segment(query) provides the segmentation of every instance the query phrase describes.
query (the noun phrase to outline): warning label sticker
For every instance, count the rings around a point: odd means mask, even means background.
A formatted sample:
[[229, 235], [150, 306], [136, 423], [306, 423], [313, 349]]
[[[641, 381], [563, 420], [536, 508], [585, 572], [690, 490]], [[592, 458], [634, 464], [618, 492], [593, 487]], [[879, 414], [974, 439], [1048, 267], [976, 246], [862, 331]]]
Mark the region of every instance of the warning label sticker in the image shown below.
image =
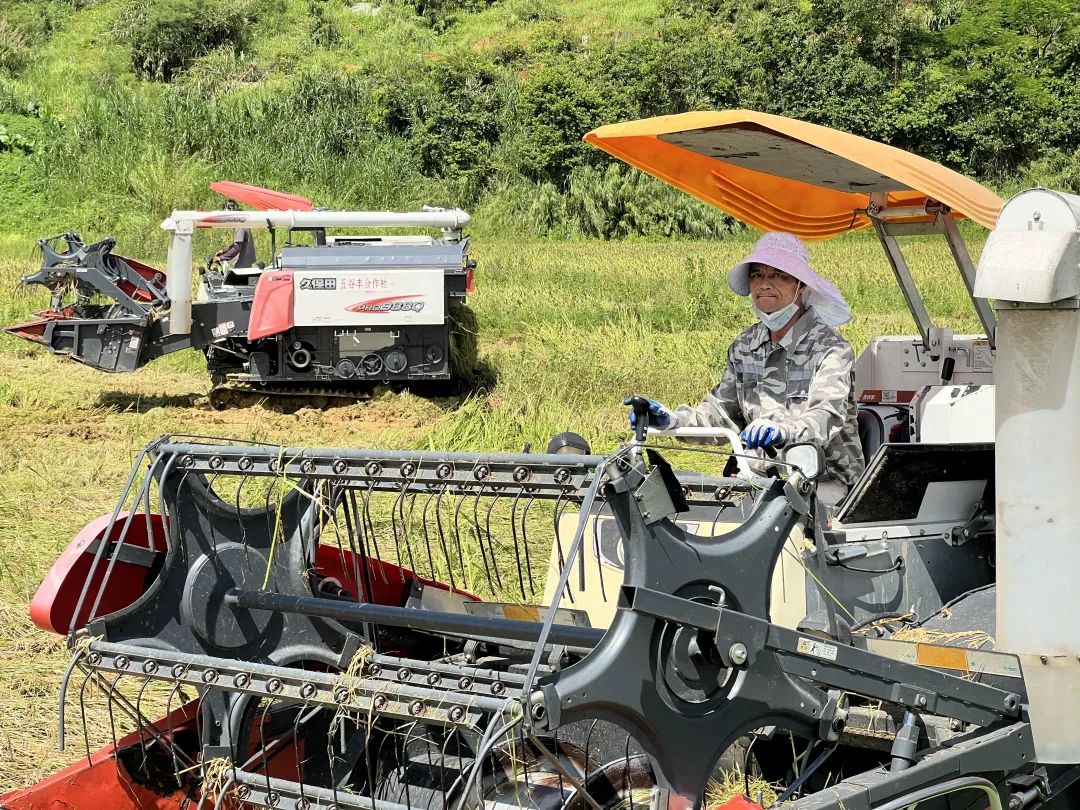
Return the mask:
[[837, 646], [826, 642], [805, 638], [799, 638], [797, 645], [797, 649], [799, 653], [810, 655], [815, 657], [832, 661], [836, 660], [838, 650]]

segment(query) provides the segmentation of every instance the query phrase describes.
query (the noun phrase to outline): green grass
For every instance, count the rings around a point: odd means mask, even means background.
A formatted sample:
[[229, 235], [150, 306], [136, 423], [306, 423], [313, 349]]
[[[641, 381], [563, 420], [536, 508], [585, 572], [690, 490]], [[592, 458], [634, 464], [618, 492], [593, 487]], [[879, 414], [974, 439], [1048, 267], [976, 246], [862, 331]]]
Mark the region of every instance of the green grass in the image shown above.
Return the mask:
[[[727, 268], [749, 249], [748, 237], [719, 242], [553, 243], [477, 242], [478, 290], [471, 300], [479, 321], [481, 354], [495, 367], [498, 382], [468, 398], [428, 401], [409, 394], [383, 393], [371, 402], [320, 412], [279, 413], [259, 407], [215, 413], [205, 403], [207, 380], [196, 352], [180, 352], [131, 375], [107, 375], [58, 359], [13, 338], [0, 336], [0, 649], [7, 663], [0, 670], [0, 791], [28, 784], [79, 756], [78, 712], [72, 713], [72, 748], [64, 755], [55, 751], [56, 694], [67, 655], [60, 640], [35, 630], [28, 621], [27, 604], [51, 564], [82, 524], [111, 509], [133, 459], [144, 444], [164, 432], [195, 432], [299, 445], [519, 451], [526, 442], [541, 450], [553, 434], [569, 429], [585, 435], [598, 451], [610, 450], [626, 437], [624, 395], [637, 391], [671, 404], [696, 401], [719, 376], [727, 344], [753, 317], [743, 301], [729, 292], [723, 279]], [[911, 334], [913, 326], [877, 242], [864, 234], [810, 246], [813, 263], [844, 290], [857, 318], [842, 330], [858, 349], [877, 334]], [[919, 241], [909, 246], [913, 267], [935, 316], [959, 330], [976, 330], [977, 323], [943, 245]], [[18, 277], [37, 268], [29, 256], [32, 238], [0, 236], [0, 319], [10, 324], [44, 303], [42, 293], [17, 289]], [[99, 702], [91, 712], [95, 743], [105, 742], [108, 729]], [[130, 251], [161, 266], [161, 254]], [[702, 464], [700, 455], [686, 453], [681, 465]]]

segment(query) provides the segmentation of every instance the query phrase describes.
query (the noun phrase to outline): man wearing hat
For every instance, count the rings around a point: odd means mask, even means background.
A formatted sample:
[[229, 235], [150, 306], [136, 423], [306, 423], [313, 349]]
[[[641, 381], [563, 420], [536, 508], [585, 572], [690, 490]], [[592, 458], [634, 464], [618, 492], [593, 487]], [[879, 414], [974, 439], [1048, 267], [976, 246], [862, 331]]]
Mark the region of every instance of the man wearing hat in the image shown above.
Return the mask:
[[760, 238], [749, 256], [730, 270], [727, 282], [737, 294], [748, 297], [758, 320], [731, 343], [721, 380], [696, 407], [681, 405], [673, 411], [650, 399], [650, 423], [660, 429], [691, 426], [726, 427], [740, 433], [746, 447], [762, 459], [751, 464], [760, 473], [768, 467], [765, 450], [810, 440], [824, 448], [827, 470], [817, 489], [820, 500], [833, 504], [841, 500], [866, 467], [857, 431], [853, 381], [854, 351], [835, 328], [851, 320], [851, 313], [837, 287], [811, 269], [805, 243], [792, 233], [770, 232]]

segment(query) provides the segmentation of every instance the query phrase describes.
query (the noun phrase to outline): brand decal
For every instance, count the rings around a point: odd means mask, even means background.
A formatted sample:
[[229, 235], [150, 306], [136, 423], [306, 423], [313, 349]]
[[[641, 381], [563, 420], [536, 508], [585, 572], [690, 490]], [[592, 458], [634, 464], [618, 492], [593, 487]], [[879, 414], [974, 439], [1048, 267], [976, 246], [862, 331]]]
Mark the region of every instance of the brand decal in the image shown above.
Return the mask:
[[300, 279], [300, 290], [318, 291], [337, 290], [337, 279], [333, 277], [306, 277]]
[[425, 306], [425, 301], [417, 300], [420, 296], [413, 294], [383, 297], [365, 300], [347, 307], [347, 311], [359, 313], [371, 313], [376, 314], [402, 312], [421, 312]]

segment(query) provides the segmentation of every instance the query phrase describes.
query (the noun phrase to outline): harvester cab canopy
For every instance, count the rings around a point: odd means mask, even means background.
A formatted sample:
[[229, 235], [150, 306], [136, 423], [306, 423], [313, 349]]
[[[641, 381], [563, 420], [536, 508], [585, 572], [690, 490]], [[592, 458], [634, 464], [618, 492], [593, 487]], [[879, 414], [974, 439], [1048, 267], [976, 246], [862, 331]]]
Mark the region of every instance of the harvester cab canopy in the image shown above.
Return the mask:
[[873, 227], [882, 243], [926, 348], [931, 348], [933, 324], [898, 245], [897, 236], [944, 234], [989, 341], [993, 344], [995, 320], [989, 303], [973, 296], [975, 269], [954, 223], [965, 217], [991, 229], [1004, 202], [993, 192], [973, 180], [933, 162], [900, 149], [827, 127], [747, 109], [663, 116], [601, 127], [585, 135], [585, 140], [617, 158], [759, 229], [789, 231], [805, 239], [826, 239], [844, 232]]

